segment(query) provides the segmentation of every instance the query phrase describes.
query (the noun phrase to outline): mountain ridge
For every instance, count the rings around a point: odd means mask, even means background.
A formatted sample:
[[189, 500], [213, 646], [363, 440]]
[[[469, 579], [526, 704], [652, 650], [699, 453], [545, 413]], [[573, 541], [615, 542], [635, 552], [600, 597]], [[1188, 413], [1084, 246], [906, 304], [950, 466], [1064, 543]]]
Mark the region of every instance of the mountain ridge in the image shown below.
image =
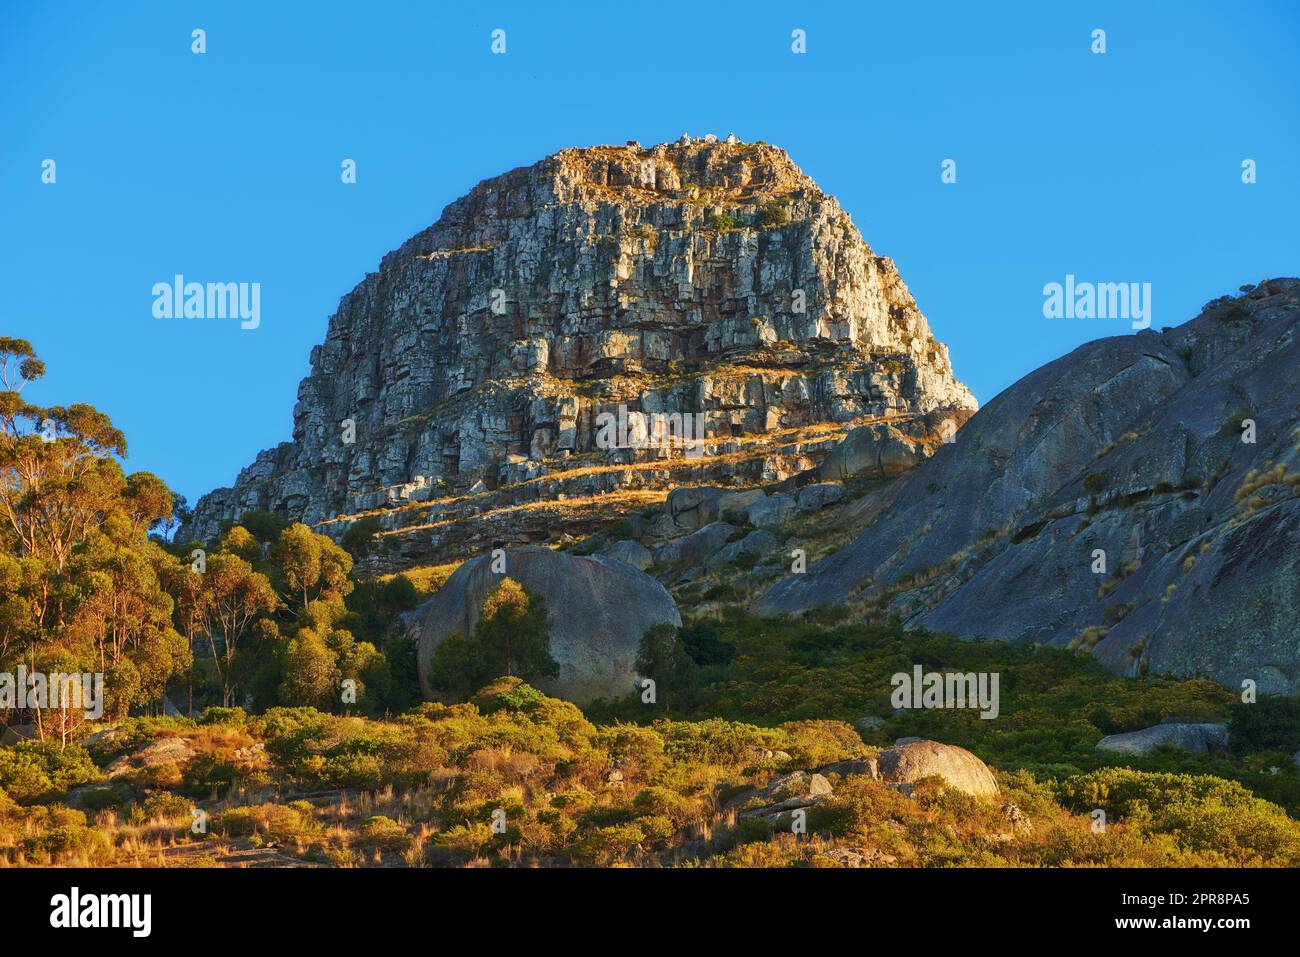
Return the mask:
[[808, 575], [784, 577], [754, 604], [762, 614], [791, 613], [851, 599], [877, 601], [907, 624], [968, 637], [1040, 643], [1092, 652], [1111, 669], [1134, 675], [1151, 671], [1214, 679], [1236, 688], [1249, 678], [1264, 692], [1294, 694], [1300, 685], [1300, 497], [1300, 407], [1294, 403], [1300, 359], [1300, 280], [1283, 277], [1243, 288], [1245, 295], [1215, 299], [1196, 317], [1177, 327], [1091, 341], [1026, 376], [991, 400], [955, 437], [886, 492], [891, 503], [847, 546], [808, 569]]

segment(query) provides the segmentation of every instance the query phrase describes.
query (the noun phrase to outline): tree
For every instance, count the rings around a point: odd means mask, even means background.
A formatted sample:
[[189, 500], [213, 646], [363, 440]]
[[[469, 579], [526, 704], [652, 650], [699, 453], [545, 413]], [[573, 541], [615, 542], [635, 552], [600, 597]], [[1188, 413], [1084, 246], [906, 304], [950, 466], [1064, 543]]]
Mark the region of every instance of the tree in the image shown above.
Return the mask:
[[435, 648], [430, 667], [430, 682], [433, 687], [447, 692], [455, 698], [464, 699], [483, 685], [486, 670], [472, 652], [470, 640], [458, 633], [451, 633]]
[[283, 677], [278, 690], [278, 697], [282, 705], [320, 707], [335, 696], [340, 680], [336, 654], [315, 631], [303, 627], [296, 636], [288, 641], [284, 651]]
[[511, 578], [503, 578], [499, 584], [487, 594], [482, 604], [479, 618], [470, 637], [453, 634], [444, 639], [435, 651], [431, 664], [430, 679], [433, 686], [462, 698], [495, 678], [510, 676], [529, 681], [537, 677], [558, 677], [560, 667], [550, 653], [549, 617], [543, 599]]
[[234, 703], [236, 686], [235, 657], [240, 641], [251, 633], [259, 616], [274, 611], [279, 605], [278, 597], [266, 576], [254, 570], [249, 562], [238, 554], [218, 552], [207, 557], [205, 572], [192, 574], [196, 577], [185, 591], [186, 607], [182, 613], [186, 622], [193, 630], [191, 634], [205, 637], [223, 688], [223, 705], [229, 707]]
[[289, 525], [287, 519], [268, 510], [259, 509], [243, 513], [240, 517], [237, 524], [243, 527], [255, 538], [261, 543], [273, 543]]
[[[163, 585], [176, 559], [148, 539], [149, 530], [172, 519], [176, 498], [159, 478], [143, 471], [126, 476], [118, 460], [127, 454], [125, 438], [106, 415], [87, 404], [42, 407], [28, 402], [21, 396], [27, 385], [45, 375], [45, 366], [25, 339], [0, 338], [0, 665], [23, 663], [34, 672], [47, 663], [58, 668], [104, 673], [110, 716], [159, 699], [169, 678], [189, 668], [188, 652], [171, 623], [173, 604]], [[42, 737], [46, 727], [39, 708], [32, 716]], [[50, 715], [61, 726], [65, 717]]]
[[378, 516], [367, 516], [353, 523], [343, 535], [340, 544], [355, 559], [360, 559], [368, 555], [374, 543], [375, 537], [382, 527]]
[[670, 623], [664, 622], [652, 626], [642, 637], [634, 667], [638, 675], [655, 681], [656, 697], [666, 705], [672, 700], [676, 700], [694, 684], [698, 667], [689, 654], [679, 629]]
[[278, 573], [279, 585], [287, 603], [292, 602], [299, 611], [313, 599], [332, 594], [345, 595], [352, 589], [348, 577], [352, 567], [352, 557], [328, 537], [314, 532], [306, 524], [294, 523], [281, 532], [273, 549], [273, 557]]
[[529, 681], [536, 677], [558, 677], [559, 666], [550, 653], [549, 617], [542, 598], [507, 576], [485, 597], [473, 637], [476, 649], [489, 673], [488, 679], [509, 675]]

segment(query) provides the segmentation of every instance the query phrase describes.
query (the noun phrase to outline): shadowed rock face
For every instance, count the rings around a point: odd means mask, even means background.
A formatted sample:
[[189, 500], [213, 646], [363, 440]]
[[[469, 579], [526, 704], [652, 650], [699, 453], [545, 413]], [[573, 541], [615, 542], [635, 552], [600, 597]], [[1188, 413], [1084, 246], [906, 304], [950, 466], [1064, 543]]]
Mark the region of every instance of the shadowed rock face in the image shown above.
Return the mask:
[[[1300, 692], [1300, 341], [1300, 279], [1266, 280], [1244, 296], [1212, 301], [1200, 316], [1174, 329], [1092, 341], [1015, 383], [974, 416], [948, 445], [889, 488], [890, 503], [851, 545], [771, 588], [756, 605], [762, 613], [794, 612], [855, 597], [882, 597], [906, 623], [969, 637], [1088, 647], [1114, 671], [1211, 677], [1233, 686], [1250, 677], [1266, 692]], [[1243, 443], [1242, 419], [1253, 419], [1256, 442]], [[1105, 552], [1105, 572], [1094, 574], [1095, 550]]]
[[[872, 253], [845, 212], [776, 146], [694, 142], [571, 149], [484, 182], [446, 208], [437, 223], [405, 243], [342, 300], [298, 390], [291, 441], [260, 454], [232, 486], [201, 498], [181, 539], [212, 537], [222, 520], [261, 508], [310, 524], [381, 508], [386, 527], [397, 525], [392, 507], [450, 497], [475, 489], [561, 479], [575, 457], [598, 456], [596, 415], [625, 405], [630, 414], [701, 414], [711, 454], [730, 455], [735, 438], [876, 416], [974, 409], [972, 394], [953, 378], [946, 347], [937, 342], [890, 260]], [[697, 470], [691, 484], [774, 481], [817, 464], [800, 448], [789, 463], [758, 455], [750, 468], [733, 460]], [[584, 477], [580, 492], [597, 495], [639, 478], [629, 470]], [[601, 464], [623, 464], [644, 454], [615, 448]], [[355, 442], [342, 441], [344, 420], [355, 424]], [[476, 503], [480, 509], [512, 504], [501, 497]], [[533, 484], [528, 495], [558, 498]]]
[[464, 563], [424, 607], [417, 656], [422, 693], [431, 698], [438, 691], [429, 684], [429, 673], [435, 648], [452, 633], [469, 636], [477, 623], [484, 598], [507, 575], [544, 599], [551, 623], [551, 653], [560, 666], [559, 678], [529, 680], [545, 693], [583, 704], [599, 697], [622, 697], [635, 689], [635, 662], [641, 637], [653, 625], [661, 622], [682, 623], [674, 601], [659, 582], [628, 564], [604, 557], [578, 557], [537, 547], [506, 551], [504, 576], [492, 572], [488, 555]]

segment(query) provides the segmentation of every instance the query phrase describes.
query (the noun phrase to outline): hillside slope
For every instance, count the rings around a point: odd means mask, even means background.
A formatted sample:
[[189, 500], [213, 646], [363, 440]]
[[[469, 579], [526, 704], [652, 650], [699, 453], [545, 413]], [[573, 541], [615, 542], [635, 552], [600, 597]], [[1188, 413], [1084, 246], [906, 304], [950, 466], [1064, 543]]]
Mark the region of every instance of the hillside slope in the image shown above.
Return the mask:
[[907, 623], [966, 637], [1088, 648], [1113, 671], [1211, 677], [1233, 687], [1254, 679], [1262, 691], [1293, 694], [1300, 690], [1300, 347], [1300, 279], [1278, 279], [1208, 304], [1200, 316], [1176, 328], [1092, 341], [1013, 384], [971, 419], [955, 439], [888, 490], [892, 501], [852, 543], [800, 574], [785, 576], [755, 603], [759, 613], [791, 613], [851, 599], [881, 599]]

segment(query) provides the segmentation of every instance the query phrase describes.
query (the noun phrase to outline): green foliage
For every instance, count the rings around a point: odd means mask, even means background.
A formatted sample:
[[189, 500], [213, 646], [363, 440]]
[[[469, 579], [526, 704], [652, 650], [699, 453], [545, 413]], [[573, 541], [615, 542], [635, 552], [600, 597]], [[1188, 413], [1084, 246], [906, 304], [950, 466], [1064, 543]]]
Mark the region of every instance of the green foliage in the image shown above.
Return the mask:
[[362, 822], [358, 829], [361, 847], [378, 848], [386, 850], [404, 850], [411, 844], [412, 839], [403, 826], [385, 815], [373, 816]]
[[[1095, 660], [1063, 651], [993, 642], [972, 642], [914, 631], [905, 633], [895, 624], [847, 623], [845, 608], [824, 609], [799, 621], [759, 618], [730, 607], [719, 618], [687, 621], [681, 632], [686, 649], [702, 666], [689, 694], [671, 699], [666, 706], [672, 716], [702, 720], [713, 718], [772, 725], [794, 721], [836, 719], [850, 725], [865, 715], [888, 716], [883, 729], [862, 733], [867, 742], [882, 746], [902, 736], [926, 737], [967, 748], [998, 769], [1024, 769], [1046, 776], [1074, 774], [1122, 762], [1149, 771], [1193, 770], [1234, 780], [1289, 809], [1300, 810], [1300, 779], [1287, 759], [1257, 756], [1247, 760], [1226, 755], [1155, 754], [1132, 759], [1095, 749], [1102, 736], [1146, 728], [1171, 715], [1191, 721], [1222, 721], [1236, 696], [1213, 682], [1150, 677], [1125, 678], [1106, 673]], [[999, 673], [1000, 715], [997, 721], [982, 721], [973, 710], [949, 709], [912, 710], [893, 715], [891, 676], [920, 663], [925, 670]], [[665, 709], [650, 710], [633, 694], [624, 701], [587, 709], [600, 720], [650, 721]], [[730, 661], [703, 653], [699, 645], [730, 648]]]
[[[400, 862], [448, 865], [583, 865], [838, 866], [837, 850], [897, 866], [1296, 866], [1300, 861], [1300, 823], [1241, 783], [1210, 774], [1109, 767], [1063, 773], [1000, 769], [998, 800], [979, 801], [930, 776], [903, 793], [867, 775], [834, 772], [826, 767], [870, 752], [851, 725], [839, 720], [801, 719], [766, 725], [712, 718], [695, 721], [659, 718], [648, 726], [617, 721], [597, 728], [571, 703], [553, 699], [515, 678], [502, 678], [476, 691], [464, 705], [425, 703], [392, 722], [336, 715], [309, 708], [274, 708], [259, 717], [211, 710], [200, 723], [173, 719], [130, 719], [115, 729], [113, 749], [129, 751], [154, 738], [181, 733], [198, 753], [177, 784], [138, 783], [131, 819], [151, 828], [186, 827], [189, 807], [216, 794], [228, 803], [212, 820], [213, 836], [233, 849], [274, 844], [277, 852], [340, 866]], [[0, 792], [0, 862], [118, 861], [133, 842], [94, 842], [84, 816], [57, 805], [21, 807]], [[780, 770], [826, 768], [834, 791], [808, 812], [808, 837], [790, 841], [788, 816], [771, 821], [736, 814], [772, 800], [760, 795]], [[271, 763], [262, 785], [278, 791], [334, 792], [320, 809], [305, 801], [269, 800], [245, 788], [232, 749], [262, 742]], [[1011, 835], [1003, 803], [1013, 803], [1034, 827]], [[1061, 676], [1020, 672], [1008, 681], [1042, 681], [1041, 694]], [[839, 625], [831, 642], [841, 650], [854, 640], [854, 625]], [[1107, 833], [1092, 834], [1090, 814], [1098, 806], [1107, 812]], [[749, 642], [736, 635], [738, 653], [733, 667], [744, 667]], [[492, 831], [495, 810], [506, 812], [506, 833]], [[1197, 759], [1169, 751], [1159, 760], [1193, 762]], [[795, 623], [767, 622], [766, 628], [794, 627]]]
[[1277, 750], [1292, 754], [1300, 750], [1300, 698], [1272, 697], [1263, 697], [1253, 703], [1234, 702], [1230, 710], [1229, 737], [1231, 747], [1239, 754], [1272, 750]]
[[289, 526], [288, 520], [282, 516], [265, 509], [244, 512], [236, 523], [223, 522], [219, 529], [223, 535], [236, 524], [249, 532], [257, 542], [267, 544], [275, 542], [283, 531]]
[[473, 634], [468, 638], [455, 634], [448, 636], [435, 650], [430, 671], [432, 686], [461, 698], [486, 681], [510, 675], [526, 680], [537, 677], [556, 677], [560, 668], [550, 653], [550, 629], [549, 618], [543, 599], [509, 578], [504, 578], [485, 598]]
[[325, 599], [330, 595], [345, 595], [353, 588], [347, 577], [353, 565], [350, 555], [326, 536], [314, 532], [305, 524], [295, 523], [282, 531], [272, 549], [275, 565], [275, 580], [284, 596], [300, 599], [300, 607], [304, 607], [314, 599]]
[[216, 832], [233, 837], [247, 837], [254, 836], [260, 839], [257, 843], [267, 839], [279, 842], [286, 842], [312, 835], [320, 828], [314, 820], [309, 806], [296, 802], [290, 805], [269, 804], [231, 809], [221, 814], [214, 822]]
[[714, 211], [707, 214], [705, 218], [705, 227], [710, 230], [722, 232], [734, 230], [740, 227], [740, 221], [727, 213]]
[[676, 626], [669, 623], [661, 623], [653, 626], [642, 636], [635, 664], [636, 673], [655, 682], [657, 700], [667, 704], [670, 699], [688, 691], [694, 683], [698, 666], [689, 654]]
[[343, 535], [340, 544], [354, 559], [360, 559], [369, 554], [373, 546], [376, 534], [383, 528], [378, 516], [366, 516], [353, 523]]
[[692, 622], [688, 622], [681, 628], [680, 633], [684, 648], [694, 662], [703, 667], [729, 665], [736, 655], [736, 647], [722, 638], [718, 623], [710, 619], [702, 619]]
[[64, 793], [72, 787], [99, 779], [101, 775], [85, 749], [78, 745], [60, 746], [59, 742], [52, 740], [26, 740], [0, 749], [0, 789], [18, 802], [31, 802], [48, 795]]
[[[172, 522], [177, 498], [158, 477], [142, 471], [126, 476], [118, 460], [127, 453], [126, 439], [105, 414], [86, 404], [42, 407], [27, 402], [21, 395], [27, 385], [46, 374], [29, 341], [0, 336], [0, 502], [7, 520], [0, 526], [0, 669], [11, 672], [19, 661], [35, 671], [105, 672], [106, 713], [114, 718], [159, 700], [169, 680], [189, 670], [190, 652], [172, 625], [173, 600], [165, 586], [177, 560], [148, 533]], [[79, 709], [51, 710], [38, 732], [67, 735], [84, 722]]]
[[445, 691], [455, 698], [464, 698], [470, 693], [483, 674], [484, 669], [475, 656], [470, 640], [458, 633], [451, 633], [435, 649], [430, 665], [429, 681], [434, 688]]
[[471, 699], [473, 704], [485, 715], [490, 715], [504, 709], [512, 713], [531, 712], [548, 700], [540, 691], [520, 680], [512, 677], [508, 677], [497, 681], [479, 690]]
[[401, 614], [417, 607], [424, 597], [415, 584], [406, 575], [397, 575], [387, 579], [370, 579], [357, 583], [345, 600], [346, 607], [353, 617], [346, 622], [347, 626], [359, 639], [381, 644], [390, 638]]
[[1063, 805], [1080, 812], [1098, 807], [1106, 811], [1108, 820], [1122, 820], [1145, 833], [1170, 835], [1180, 848], [1206, 854], [1224, 866], [1256, 866], [1267, 864], [1295, 867], [1300, 863], [1300, 823], [1288, 817], [1282, 809], [1256, 797], [1240, 784], [1205, 775], [1147, 773], [1125, 768], [1107, 768], [1067, 779], [1057, 788]]
[[247, 721], [248, 717], [244, 709], [239, 707], [229, 708], [212, 706], [202, 711], [195, 720], [196, 725], [242, 725]]

